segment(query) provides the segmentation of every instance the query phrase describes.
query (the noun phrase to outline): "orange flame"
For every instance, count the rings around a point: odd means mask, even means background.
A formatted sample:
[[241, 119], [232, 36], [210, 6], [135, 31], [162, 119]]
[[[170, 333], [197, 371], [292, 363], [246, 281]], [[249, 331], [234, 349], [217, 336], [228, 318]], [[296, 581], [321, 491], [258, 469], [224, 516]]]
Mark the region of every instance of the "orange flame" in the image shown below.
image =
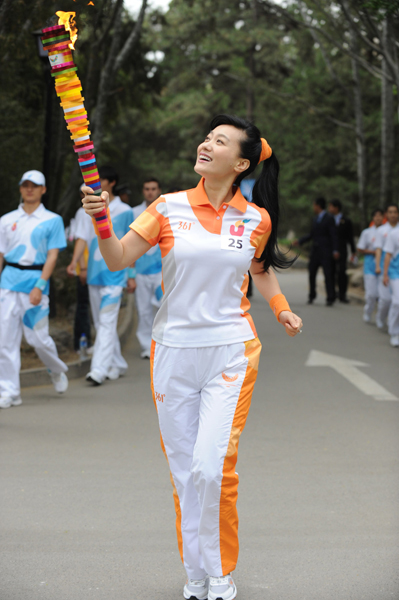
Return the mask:
[[77, 31], [78, 31], [75, 20], [76, 12], [69, 12], [57, 11], [56, 14], [59, 18], [58, 25], [64, 25], [66, 30], [70, 32], [71, 43], [69, 45], [70, 49], [74, 50], [74, 46], [78, 36]]

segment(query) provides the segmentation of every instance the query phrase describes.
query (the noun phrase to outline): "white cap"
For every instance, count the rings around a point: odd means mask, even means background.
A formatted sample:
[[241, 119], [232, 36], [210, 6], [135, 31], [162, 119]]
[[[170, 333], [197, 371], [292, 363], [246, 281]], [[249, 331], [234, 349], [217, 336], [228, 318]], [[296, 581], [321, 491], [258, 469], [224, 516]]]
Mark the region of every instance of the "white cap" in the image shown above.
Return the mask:
[[24, 173], [19, 183], [20, 186], [24, 181], [30, 181], [35, 184], [41, 186], [45, 186], [46, 184], [45, 176], [39, 171], [35, 170], [31, 170]]

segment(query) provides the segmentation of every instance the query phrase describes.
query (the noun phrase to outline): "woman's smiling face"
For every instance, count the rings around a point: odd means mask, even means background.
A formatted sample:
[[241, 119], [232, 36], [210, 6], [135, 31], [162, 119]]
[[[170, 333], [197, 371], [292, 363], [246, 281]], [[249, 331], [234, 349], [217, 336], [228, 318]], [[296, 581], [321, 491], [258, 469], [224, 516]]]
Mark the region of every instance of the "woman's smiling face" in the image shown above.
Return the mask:
[[197, 159], [194, 170], [203, 177], [216, 176], [220, 178], [233, 175], [238, 175], [250, 166], [249, 160], [241, 158], [241, 142], [245, 134], [243, 131], [231, 125], [220, 125], [210, 132], [202, 143], [198, 146], [197, 153]]

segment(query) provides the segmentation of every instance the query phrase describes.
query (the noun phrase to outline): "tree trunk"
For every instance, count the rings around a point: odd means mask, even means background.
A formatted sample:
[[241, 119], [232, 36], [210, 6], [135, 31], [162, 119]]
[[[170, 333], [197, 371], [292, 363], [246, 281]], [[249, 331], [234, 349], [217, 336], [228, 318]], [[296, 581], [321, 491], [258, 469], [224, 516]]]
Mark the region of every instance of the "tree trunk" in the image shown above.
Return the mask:
[[246, 119], [251, 122], [253, 122], [254, 116], [254, 55], [255, 49], [251, 47], [248, 62], [248, 66], [250, 73], [249, 79], [247, 83], [246, 90]]
[[[392, 201], [393, 185], [394, 147], [394, 103], [393, 86], [385, 76], [381, 83], [381, 111], [382, 115], [381, 124], [381, 171], [380, 194], [380, 204], [383, 208], [387, 204]], [[389, 42], [389, 23], [387, 18], [383, 23], [383, 35], [384, 45], [388, 46]], [[387, 74], [389, 68], [385, 59], [383, 57], [382, 62], [382, 71]]]
[[83, 182], [82, 177], [77, 158], [75, 158], [72, 168], [67, 189], [63, 195], [57, 206], [57, 212], [63, 216], [67, 220], [73, 212], [73, 209], [71, 208], [77, 204], [77, 199], [79, 196], [79, 187]]
[[3, 0], [3, 1], [0, 6], [0, 34], [2, 34], [6, 30], [5, 25], [7, 14], [11, 9], [12, 5], [12, 0]]
[[[360, 224], [363, 229], [367, 223], [366, 206], [366, 147], [364, 129], [364, 122], [362, 104], [362, 97], [361, 84], [359, 72], [359, 65], [356, 59], [352, 56], [351, 60], [353, 88], [354, 106], [356, 130], [357, 177], [358, 181], [358, 207], [360, 215]], [[353, 55], [358, 53], [358, 47], [357, 37], [351, 23], [349, 23], [350, 40], [350, 44]]]
[[[56, 211], [64, 218], [67, 224], [77, 209], [79, 195], [77, 188], [74, 188], [70, 201], [61, 206], [61, 202], [59, 196], [59, 182], [61, 182], [63, 177], [65, 161], [66, 157], [71, 154], [71, 143], [62, 111], [60, 109], [58, 117], [57, 135], [55, 147], [54, 165], [53, 168], [54, 169], [53, 176], [55, 184], [53, 205]], [[76, 204], [74, 201], [76, 198]]]
[[364, 130], [364, 123], [362, 107], [362, 95], [360, 86], [359, 69], [357, 62], [353, 59], [351, 59], [354, 84], [354, 104], [356, 127], [356, 141], [357, 163], [358, 191], [358, 206], [360, 214], [362, 228], [364, 228], [367, 220], [366, 213], [366, 203], [365, 199], [366, 189], [366, 148]]
[[98, 153], [100, 147], [104, 136], [104, 124], [109, 92], [112, 86], [114, 78], [114, 65], [120, 46], [120, 36], [122, 24], [122, 17], [123, 3], [120, 4], [116, 15], [112, 40], [108, 55], [104, 68], [102, 69], [98, 91], [96, 107], [93, 122], [93, 139], [95, 152]]
[[[96, 101], [98, 86], [98, 78], [101, 64], [103, 57], [103, 48], [107, 48], [108, 37], [111, 30], [114, 25], [115, 19], [124, 0], [117, 0], [113, 5], [111, 0], [104, 0], [101, 11], [98, 11], [94, 25], [94, 29], [99, 37], [90, 45], [87, 73], [84, 87], [85, 91], [85, 103], [89, 116], [96, 105]], [[109, 16], [108, 21], [103, 17], [110, 4], [112, 8], [112, 12]]]
[[[249, 51], [248, 59], [247, 64], [250, 74], [246, 89], [246, 119], [251, 122], [253, 122], [254, 118], [255, 96], [254, 91], [255, 77], [256, 79], [255, 68], [255, 61], [256, 43], [253, 43]], [[257, 23], [258, 15], [258, 4], [257, 0], [251, 0], [250, 4], [251, 12], [251, 18], [253, 27], [255, 27]]]
[[141, 8], [135, 26], [118, 55], [113, 66], [114, 74], [118, 71], [136, 44], [139, 38], [142, 27], [147, 6], [147, 0], [142, 0]]
[[121, 67], [124, 61], [133, 49], [139, 38], [147, 5], [147, 0], [142, 0], [141, 9], [136, 24], [128, 38], [120, 51], [120, 36], [122, 25], [122, 19], [123, 3], [122, 1], [115, 17], [115, 22], [111, 45], [107, 60], [101, 74], [96, 107], [94, 123], [94, 132], [93, 139], [95, 150], [97, 153], [101, 145], [104, 133], [104, 120], [109, 96], [116, 74]]

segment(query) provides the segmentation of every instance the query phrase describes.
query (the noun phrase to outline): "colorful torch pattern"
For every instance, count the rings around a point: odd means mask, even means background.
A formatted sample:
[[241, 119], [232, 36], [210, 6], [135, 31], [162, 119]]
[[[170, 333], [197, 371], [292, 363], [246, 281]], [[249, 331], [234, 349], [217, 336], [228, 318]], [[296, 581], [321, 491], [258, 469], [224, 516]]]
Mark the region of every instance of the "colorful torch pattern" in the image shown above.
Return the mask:
[[[89, 123], [84, 105], [84, 99], [82, 95], [82, 87], [73, 58], [70, 47], [70, 35], [63, 24], [43, 29], [41, 38], [44, 49], [48, 51], [48, 56], [51, 67], [51, 74], [55, 79], [55, 88], [64, 112], [65, 120], [74, 144], [74, 150], [78, 155], [78, 161], [85, 184], [91, 187], [96, 195], [101, 195], [101, 185], [95, 157], [93, 143], [90, 138]], [[111, 229], [106, 210], [94, 216], [100, 237], [104, 239], [111, 237]]]

